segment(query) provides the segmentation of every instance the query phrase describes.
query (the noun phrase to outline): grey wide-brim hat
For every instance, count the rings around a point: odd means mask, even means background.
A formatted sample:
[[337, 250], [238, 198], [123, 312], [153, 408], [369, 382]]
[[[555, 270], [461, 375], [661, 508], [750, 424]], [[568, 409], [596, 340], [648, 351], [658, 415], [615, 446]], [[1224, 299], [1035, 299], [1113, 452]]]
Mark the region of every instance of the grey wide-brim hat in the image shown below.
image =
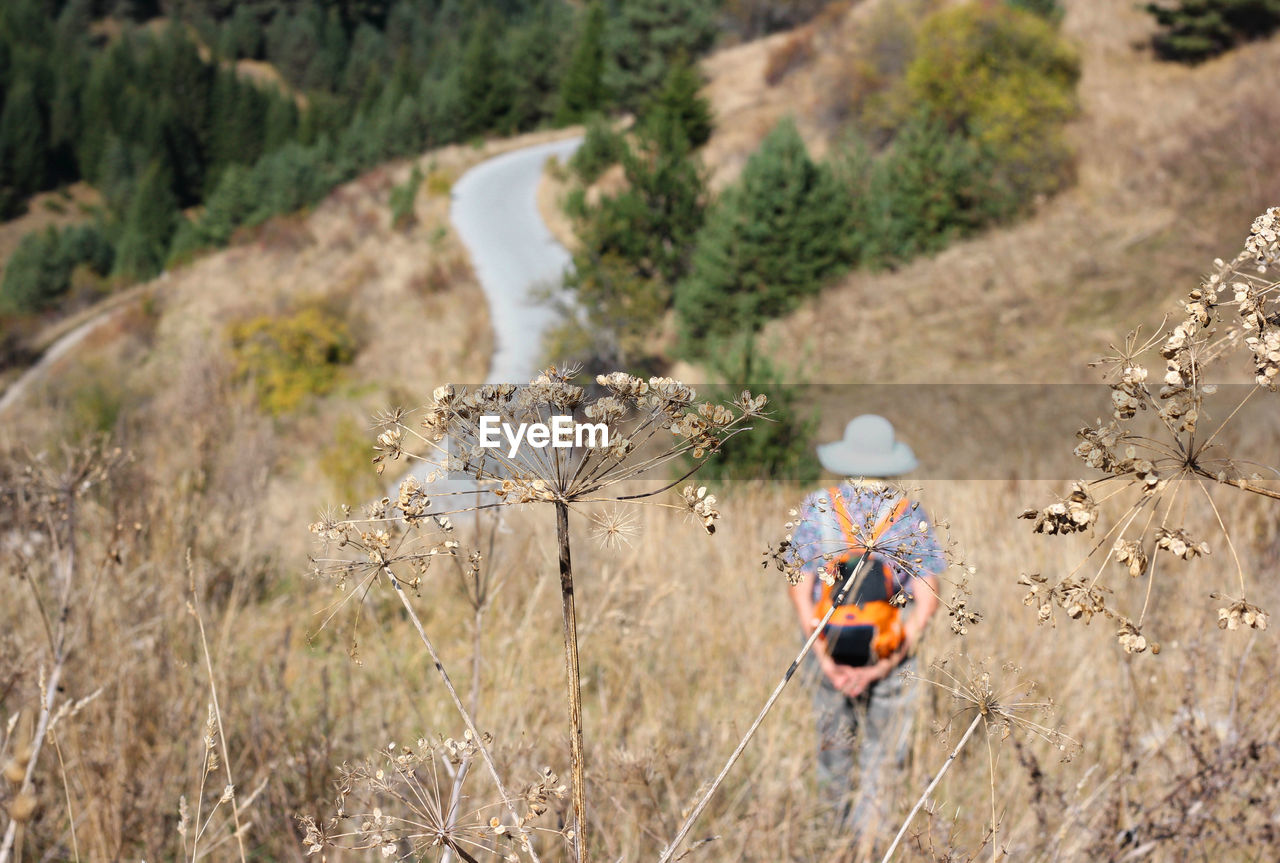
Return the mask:
[[896, 439], [894, 429], [889, 420], [875, 414], [865, 414], [857, 417], [848, 423], [842, 440], [817, 446], [818, 459], [824, 468], [839, 475], [882, 478], [897, 476], [914, 470], [919, 464], [910, 446]]

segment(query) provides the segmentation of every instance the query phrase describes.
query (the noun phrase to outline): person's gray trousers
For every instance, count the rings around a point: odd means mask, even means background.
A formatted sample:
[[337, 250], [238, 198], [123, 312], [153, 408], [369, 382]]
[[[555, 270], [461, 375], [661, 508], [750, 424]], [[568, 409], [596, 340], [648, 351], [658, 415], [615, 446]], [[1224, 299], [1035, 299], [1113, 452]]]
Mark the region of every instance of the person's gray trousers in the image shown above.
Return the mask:
[[884, 830], [883, 820], [889, 815], [887, 798], [883, 790], [894, 771], [901, 770], [908, 755], [911, 729], [919, 695], [919, 680], [904, 680], [903, 674], [916, 675], [917, 662], [912, 656], [858, 697], [851, 699], [833, 688], [814, 660], [809, 667], [818, 679], [813, 698], [818, 735], [818, 788], [823, 804], [832, 810], [832, 825], [853, 844], [862, 839], [872, 840]]

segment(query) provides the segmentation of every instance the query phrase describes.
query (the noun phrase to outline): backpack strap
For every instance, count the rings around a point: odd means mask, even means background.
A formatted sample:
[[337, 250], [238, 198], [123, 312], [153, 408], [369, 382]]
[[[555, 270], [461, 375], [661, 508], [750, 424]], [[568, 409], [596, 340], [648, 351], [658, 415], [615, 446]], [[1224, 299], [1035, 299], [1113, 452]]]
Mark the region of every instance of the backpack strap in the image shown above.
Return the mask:
[[[845, 562], [853, 556], [863, 554], [867, 549], [857, 538], [848, 505], [838, 487], [829, 488], [830, 500], [835, 511], [846, 543], [846, 550], [839, 562]], [[909, 501], [903, 496], [888, 514], [879, 521], [872, 532], [871, 543], [875, 543], [903, 516], [909, 507]]]

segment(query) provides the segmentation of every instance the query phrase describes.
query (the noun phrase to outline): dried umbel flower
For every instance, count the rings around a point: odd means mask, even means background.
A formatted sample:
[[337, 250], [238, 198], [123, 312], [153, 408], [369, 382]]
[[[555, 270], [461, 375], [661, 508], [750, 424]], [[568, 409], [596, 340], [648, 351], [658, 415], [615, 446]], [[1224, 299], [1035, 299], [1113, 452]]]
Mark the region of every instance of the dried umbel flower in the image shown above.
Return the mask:
[[1102, 471], [1113, 472], [1120, 459], [1116, 454], [1116, 447], [1124, 438], [1124, 433], [1115, 422], [1105, 427], [1085, 427], [1076, 433], [1081, 440], [1073, 453], [1091, 467]]
[[1145, 652], [1148, 647], [1148, 642], [1134, 623], [1126, 618], [1121, 620], [1121, 624], [1117, 634], [1118, 641], [1126, 653], [1132, 654]]
[[[920, 517], [919, 503], [913, 503], [891, 528], [878, 535], [877, 530], [881, 516], [891, 511], [899, 499], [910, 498], [910, 490], [892, 483], [861, 483], [858, 487], [863, 498], [852, 515], [851, 527], [858, 553], [864, 552], [882, 558], [893, 568], [904, 584], [911, 576], [924, 572], [935, 573], [946, 568], [945, 554], [937, 544], [928, 521]], [[851, 550], [843, 534], [835, 541], [818, 540], [796, 544], [793, 533], [806, 518], [820, 517], [829, 512], [832, 504], [824, 495], [816, 495], [807, 500], [803, 511], [790, 509], [784, 537], [765, 553], [765, 567], [771, 565], [784, 574], [792, 585], [799, 583], [807, 571], [815, 569], [823, 582], [834, 583], [828, 564], [837, 559], [848, 557]]]
[[1149, 560], [1141, 542], [1121, 538], [1116, 541], [1113, 551], [1115, 561], [1122, 566], [1126, 566], [1130, 575], [1135, 578], [1142, 575], [1146, 571]]
[[[1042, 510], [1027, 510], [1022, 517], [1034, 520], [1037, 533], [1062, 534], [1100, 525], [1097, 502], [1112, 500], [1120, 516], [1088, 554], [1103, 557], [1096, 576], [1086, 581], [1079, 573], [1084, 562], [1051, 591], [1046, 585], [1036, 589], [1061, 603], [1066, 584], [1104, 588], [1106, 563], [1112, 558], [1132, 575], [1155, 578], [1162, 561], [1188, 561], [1209, 554], [1209, 542], [1191, 537], [1205, 532], [1180, 523], [1188, 509], [1185, 497], [1175, 506], [1179, 494], [1201, 497], [1213, 514], [1208, 529], [1220, 531], [1231, 553], [1241, 595], [1245, 590], [1245, 572], [1215, 494], [1237, 491], [1280, 502], [1280, 490], [1268, 485], [1261, 476], [1280, 477], [1280, 466], [1269, 452], [1260, 458], [1225, 451], [1223, 431], [1247, 400], [1280, 390], [1280, 282], [1265, 275], [1277, 260], [1280, 208], [1272, 207], [1254, 221], [1243, 251], [1230, 261], [1214, 260], [1214, 271], [1187, 295], [1170, 326], [1143, 341], [1136, 329], [1112, 355], [1092, 364], [1108, 367], [1112, 419], [1105, 427], [1101, 421], [1078, 432], [1075, 454], [1103, 477], [1076, 482], [1069, 497]], [[1212, 366], [1244, 351], [1254, 383], [1235, 405], [1206, 410], [1205, 400], [1219, 390], [1210, 380]], [[1247, 613], [1233, 602], [1220, 610], [1219, 623], [1225, 629], [1258, 624], [1258, 612]], [[1120, 633], [1125, 650], [1138, 652], [1141, 627], [1149, 604], [1145, 597], [1142, 609]], [[1095, 603], [1077, 598], [1064, 607], [1070, 616], [1087, 620]], [[1028, 596], [1028, 604], [1037, 607], [1041, 621], [1047, 617], [1044, 596]], [[1135, 424], [1144, 410], [1155, 433]], [[1244, 464], [1255, 466], [1257, 472], [1241, 473]], [[1211, 418], [1217, 426], [1205, 428]]]
[[1017, 583], [1029, 589], [1023, 600], [1024, 605], [1038, 607], [1038, 622], [1052, 622], [1052, 609], [1055, 602], [1072, 620], [1082, 620], [1087, 623], [1096, 615], [1111, 617], [1116, 616], [1108, 606], [1105, 599], [1108, 589], [1080, 578], [1071, 576], [1054, 585], [1050, 585], [1047, 578], [1039, 573], [1028, 573], [1020, 576]]
[[1088, 530], [1096, 521], [1098, 516], [1097, 506], [1083, 485], [1077, 482], [1068, 496], [1040, 510], [1026, 509], [1020, 514], [1020, 518], [1034, 520], [1034, 532], [1049, 534], [1070, 533]]
[[1257, 266], [1261, 268], [1268, 267], [1280, 258], [1280, 207], [1272, 207], [1256, 218], [1252, 224], [1250, 234], [1245, 242], [1244, 251], [1246, 255], [1252, 256]]
[[1259, 630], [1266, 630], [1269, 622], [1269, 615], [1258, 606], [1243, 599], [1235, 599], [1216, 593], [1210, 597], [1228, 603], [1224, 606], [1218, 608], [1218, 628], [1234, 631], [1242, 627]]
[[[436, 470], [424, 482], [450, 468], [486, 483], [493, 483], [494, 493], [505, 500], [489, 503], [525, 503], [543, 500], [569, 503], [610, 499], [607, 489], [621, 482], [659, 475], [659, 468], [686, 455], [699, 462], [717, 451], [725, 439], [746, 429], [745, 421], [760, 414], [766, 398], [745, 392], [731, 404], [696, 403], [696, 390], [669, 377], [642, 379], [618, 371], [596, 377], [605, 394], [593, 398], [570, 380], [571, 373], [550, 368], [525, 385], [486, 385], [472, 389], [447, 384], [435, 389], [416, 430], [405, 413], [388, 415], [375, 447], [375, 463], [381, 467], [393, 460], [428, 462]], [[504, 437], [500, 446], [493, 446], [493, 435], [499, 426], [544, 423], [559, 415], [593, 426], [566, 446], [533, 445], [521, 438], [519, 445]], [[467, 507], [454, 506], [443, 496], [436, 494], [437, 512], [448, 512]], [[661, 429], [671, 433], [667, 440], [656, 436]], [[483, 430], [481, 417], [492, 418]]]
[[[696, 391], [671, 378], [641, 379], [618, 371], [596, 379], [606, 393], [592, 399], [563, 372], [552, 367], [525, 385], [486, 385], [470, 389], [447, 384], [436, 388], [416, 430], [408, 413], [397, 410], [380, 417], [386, 425], [377, 435], [374, 461], [380, 470], [393, 461], [431, 461], [418, 450], [437, 453], [434, 469], [425, 479], [411, 474], [401, 482], [393, 500], [385, 497], [355, 517], [349, 509], [328, 514], [310, 527], [327, 548], [342, 550], [346, 556], [315, 559], [314, 573], [333, 578], [344, 591], [353, 578], [362, 583], [385, 573], [414, 587], [421, 582], [435, 557], [453, 557], [458, 544], [449, 537], [449, 514], [506, 505], [549, 503], [571, 507], [608, 501], [631, 502], [645, 500], [658, 492], [622, 494], [615, 490], [621, 483], [657, 475], [671, 460], [688, 457], [699, 463], [714, 453], [725, 440], [747, 428], [746, 421], [761, 414], [766, 397], [745, 392], [732, 404], [695, 403]], [[480, 422], [485, 415], [511, 425], [544, 421], [555, 415], [578, 416], [607, 428], [564, 448], [530, 448], [485, 447]], [[713, 495], [690, 486], [680, 504], [659, 504], [685, 509], [711, 534], [719, 515]], [[430, 484], [448, 469], [464, 472], [481, 482], [478, 489], [428, 491]]]
[[631, 545], [631, 540], [639, 531], [638, 525], [630, 513], [618, 508], [614, 508], [595, 515], [592, 520], [595, 526], [591, 534], [602, 548], [618, 548], [624, 545]]
[[682, 493], [685, 504], [692, 516], [701, 523], [709, 535], [715, 532], [715, 523], [721, 513], [715, 509], [716, 499], [713, 495], [708, 495], [706, 487], [699, 487], [695, 490], [693, 486], [686, 486]]
[[1027, 587], [1028, 591], [1023, 599], [1023, 604], [1029, 606], [1036, 606], [1038, 610], [1038, 623], [1052, 622], [1052, 614], [1054, 594], [1053, 590], [1047, 583], [1047, 579], [1039, 573], [1026, 573], [1019, 577], [1018, 584]]
[[950, 630], [957, 635], [967, 635], [969, 626], [980, 622], [982, 618], [982, 613], [969, 608], [969, 597], [962, 592], [953, 598], [948, 604], [948, 615], [950, 619]]
[[13, 821], [21, 824], [30, 820], [35, 814], [38, 808], [38, 800], [34, 794], [28, 792], [15, 796], [9, 803], [7, 807], [8, 812]]
[[1280, 329], [1273, 327], [1261, 335], [1245, 337], [1244, 343], [1252, 354], [1255, 367], [1255, 379], [1258, 384], [1272, 391], [1276, 391], [1280, 373]]
[[1186, 560], [1211, 553], [1207, 542], [1193, 540], [1184, 529], [1171, 530], [1160, 526], [1155, 532], [1156, 544], [1157, 548], [1165, 550], [1174, 556]]
[[994, 662], [989, 657], [976, 661], [964, 654], [945, 657], [930, 664], [930, 676], [916, 678], [948, 693], [960, 708], [959, 712], [951, 713], [946, 722], [935, 722], [934, 729], [944, 739], [954, 729], [957, 719], [968, 720], [970, 710], [975, 721], [982, 720], [988, 733], [997, 734], [1004, 739], [1017, 732], [1049, 742], [1059, 751], [1063, 760], [1069, 760], [1080, 749], [1080, 744], [1068, 735], [1048, 725], [1054, 705], [1052, 700], [1035, 697], [1038, 688], [1035, 682], [1023, 679], [1021, 666], [1006, 661], [993, 671]]
[[501, 837], [508, 844], [503, 860], [520, 860], [519, 853], [528, 853], [535, 822], [548, 811], [548, 800], [565, 796], [566, 790], [550, 768], [544, 768], [536, 780], [528, 785], [516, 801], [520, 814], [509, 820], [487, 813], [504, 805], [499, 801], [476, 807], [462, 785], [447, 780], [449, 776], [470, 776], [462, 766], [479, 756], [479, 744], [468, 731], [461, 739], [442, 737], [418, 739], [412, 747], [391, 743], [373, 758], [355, 766], [342, 765], [335, 816], [322, 825], [309, 817], [300, 817], [308, 856], [322, 853], [326, 847], [355, 850], [377, 850], [386, 857], [404, 858], [406, 848], [415, 857], [446, 847], [464, 859], [473, 859], [477, 850], [492, 849], [493, 836]]

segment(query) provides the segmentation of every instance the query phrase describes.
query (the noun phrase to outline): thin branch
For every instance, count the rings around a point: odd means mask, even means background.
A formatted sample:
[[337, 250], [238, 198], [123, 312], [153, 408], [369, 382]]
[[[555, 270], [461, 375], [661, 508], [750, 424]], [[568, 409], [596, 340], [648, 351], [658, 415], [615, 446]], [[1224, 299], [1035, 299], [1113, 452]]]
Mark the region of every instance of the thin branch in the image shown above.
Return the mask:
[[923, 805], [975, 730], [983, 719], [983, 715], [980, 711], [974, 719], [957, 745], [952, 751], [942, 766], [909, 813], [882, 859], [881, 863], [889, 863], [902, 838], [915, 815]]
[[[427, 635], [419, 617], [409, 601], [400, 582], [389, 568], [384, 568], [392, 585], [429, 654], [438, 673], [443, 681], [445, 688], [471, 734], [487, 766], [506, 807], [512, 816], [518, 821], [520, 817], [514, 806], [515, 797], [508, 791], [499, 774], [496, 765], [486, 744], [467, 709], [461, 700], [433, 644]], [[535, 863], [539, 863], [539, 859], [531, 844], [528, 849], [531, 858]]]
[[[246, 863], [246, 855], [243, 840], [242, 829], [239, 818], [239, 806], [235, 790], [235, 785], [231, 770], [229, 751], [224, 730], [213, 667], [202, 617], [197, 604], [198, 600], [193, 577], [191, 586], [192, 594], [191, 610], [197, 621], [206, 667], [220, 745], [222, 750], [222, 758], [230, 795], [232, 817], [241, 863]], [[190, 567], [190, 557], [187, 563]]]
[[861, 556], [851, 577], [845, 581], [844, 589], [833, 599], [831, 606], [809, 637], [778, 683], [763, 707], [741, 740], [716, 778], [707, 789], [684, 821], [673, 840], [667, 845], [657, 863], [670, 863], [676, 851], [708, 804], [711, 797], [722, 783], [766, 717], [833, 615], [837, 607], [843, 603], [846, 595], [857, 592], [852, 589], [861, 579], [862, 570], [871, 553], [869, 548]]

